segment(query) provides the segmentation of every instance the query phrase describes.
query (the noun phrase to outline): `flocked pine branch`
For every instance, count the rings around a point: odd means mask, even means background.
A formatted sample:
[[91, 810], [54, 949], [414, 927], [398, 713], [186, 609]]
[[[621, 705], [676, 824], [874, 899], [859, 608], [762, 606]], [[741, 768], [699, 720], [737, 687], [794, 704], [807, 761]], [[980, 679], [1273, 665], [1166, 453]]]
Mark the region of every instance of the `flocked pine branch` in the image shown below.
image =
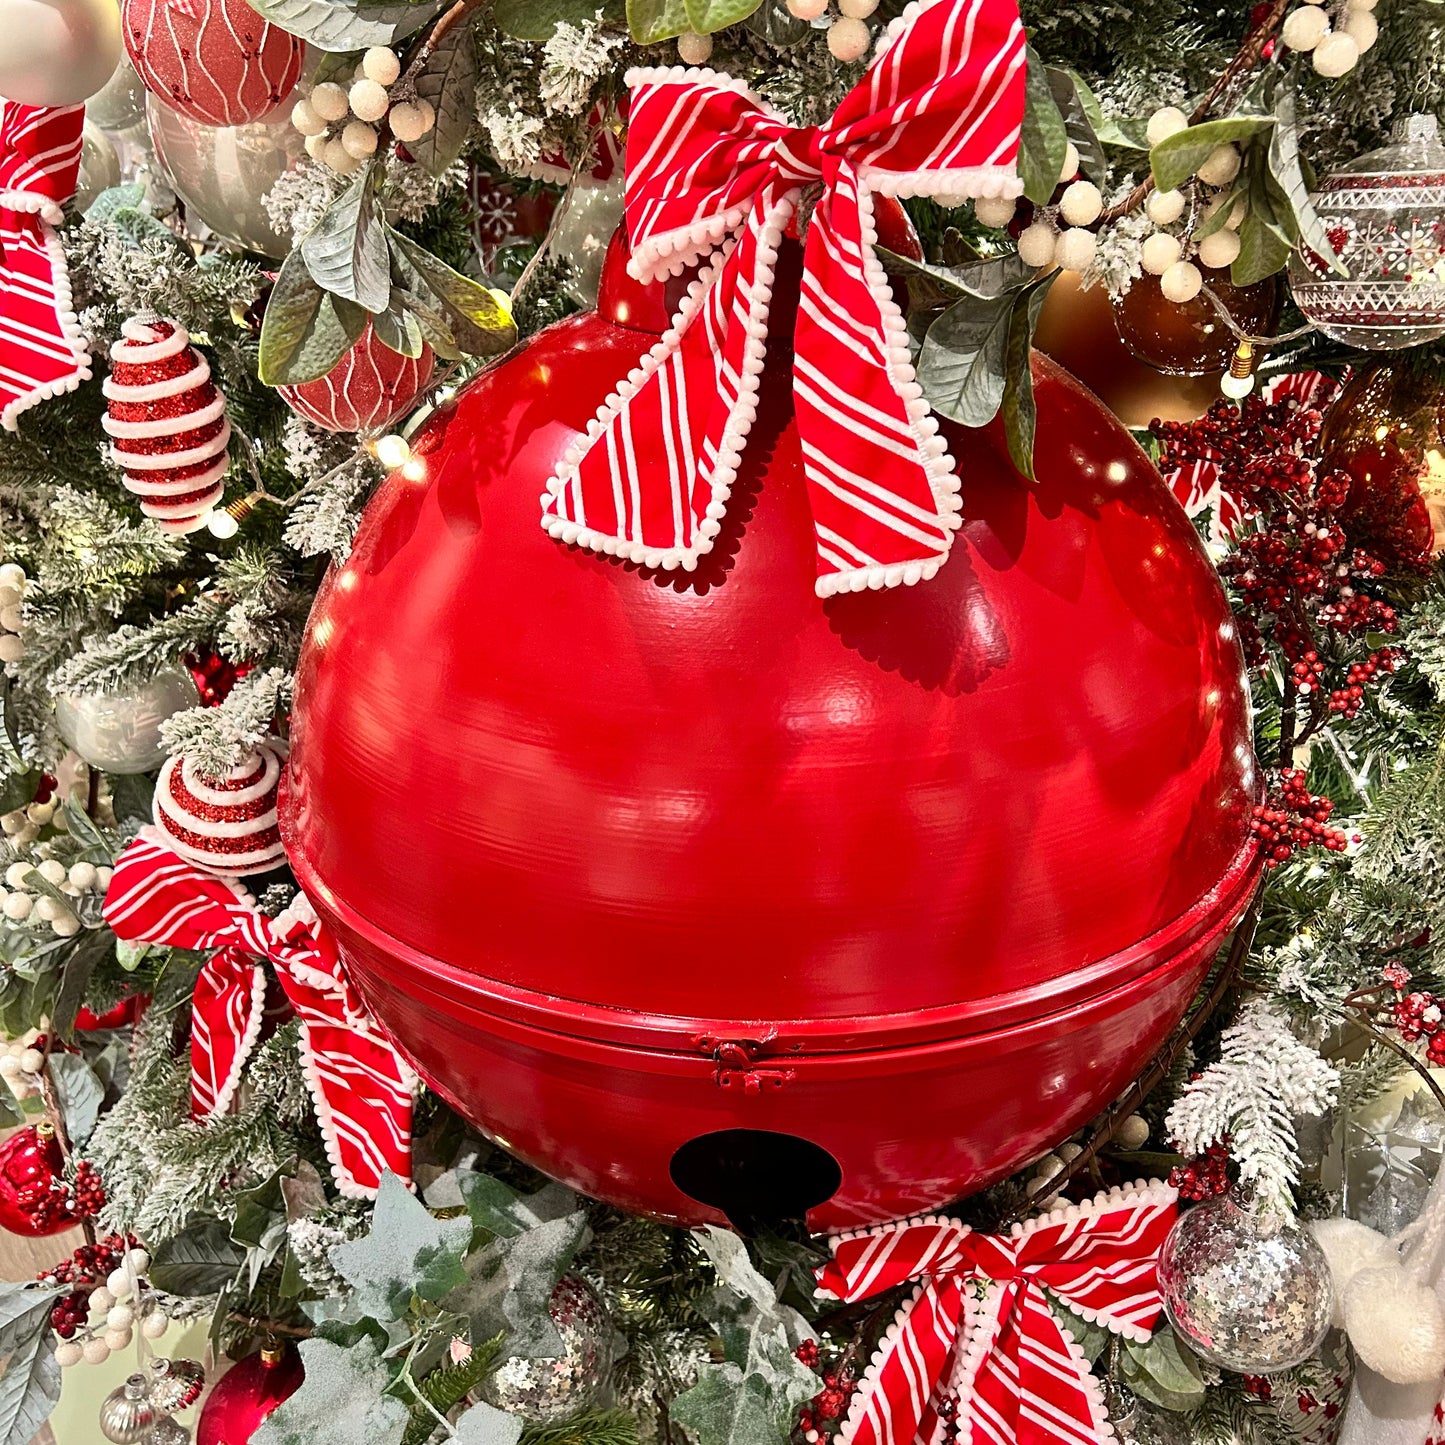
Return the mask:
[[205, 776], [222, 777], [262, 740], [273, 734], [273, 721], [289, 705], [292, 677], [278, 667], [250, 673], [239, 680], [227, 698], [217, 706], [193, 708], [173, 715], [161, 724], [161, 736], [170, 753], [185, 755]]

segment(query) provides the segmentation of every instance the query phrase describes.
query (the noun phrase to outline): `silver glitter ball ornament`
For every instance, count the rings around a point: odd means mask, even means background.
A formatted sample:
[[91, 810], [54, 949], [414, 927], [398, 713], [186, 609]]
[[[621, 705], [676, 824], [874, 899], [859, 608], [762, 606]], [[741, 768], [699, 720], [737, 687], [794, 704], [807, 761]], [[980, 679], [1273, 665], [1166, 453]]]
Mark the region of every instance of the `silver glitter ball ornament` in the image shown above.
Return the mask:
[[197, 706], [200, 699], [194, 683], [186, 672], [168, 667], [135, 688], [97, 695], [62, 695], [56, 698], [56, 726], [63, 740], [88, 764], [110, 774], [132, 774], [148, 771], [162, 764], [167, 755], [160, 738], [160, 724], [179, 710]]
[[1328, 1329], [1334, 1291], [1325, 1255], [1311, 1235], [1293, 1223], [1253, 1213], [1228, 1195], [1182, 1213], [1160, 1250], [1157, 1277], [1170, 1324], [1199, 1356], [1214, 1364], [1244, 1374], [1268, 1374], [1298, 1365], [1317, 1351]]
[[150, 1398], [149, 1382], [143, 1374], [131, 1374], [124, 1384], [111, 1392], [102, 1403], [99, 1414], [99, 1426], [102, 1434], [115, 1445], [135, 1445], [144, 1440], [163, 1415]]
[[143, 1439], [142, 1445], [191, 1445], [192, 1437], [190, 1431], [174, 1419], [166, 1418], [159, 1421]]
[[549, 1317], [562, 1339], [563, 1353], [555, 1358], [508, 1357], [477, 1390], [478, 1397], [533, 1424], [551, 1424], [600, 1402], [608, 1384], [614, 1355], [614, 1332], [608, 1313], [595, 1291], [580, 1275], [564, 1274], [554, 1289], [549, 1305]]

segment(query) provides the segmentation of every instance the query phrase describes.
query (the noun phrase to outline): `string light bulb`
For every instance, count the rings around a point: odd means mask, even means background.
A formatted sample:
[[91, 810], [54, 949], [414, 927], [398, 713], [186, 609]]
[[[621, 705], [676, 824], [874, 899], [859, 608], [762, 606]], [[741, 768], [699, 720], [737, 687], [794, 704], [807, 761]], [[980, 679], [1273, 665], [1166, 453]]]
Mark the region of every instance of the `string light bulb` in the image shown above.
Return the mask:
[[373, 446], [373, 451], [379, 463], [389, 472], [402, 468], [410, 459], [412, 454], [408, 441], [402, 436], [395, 433], [389, 433], [378, 438]]
[[1221, 390], [1225, 396], [1235, 400], [1241, 400], [1252, 392], [1255, 384], [1254, 369], [1255, 360], [1253, 345], [1247, 340], [1242, 340], [1235, 351], [1228, 370], [1221, 380]]
[[213, 509], [208, 515], [206, 525], [212, 536], [219, 540], [227, 540], [237, 535], [241, 522], [255, 509], [255, 497], [248, 496], [236, 500], [222, 508]]
[[413, 455], [401, 467], [401, 475], [409, 481], [420, 481], [426, 477], [426, 467], [423, 458]]

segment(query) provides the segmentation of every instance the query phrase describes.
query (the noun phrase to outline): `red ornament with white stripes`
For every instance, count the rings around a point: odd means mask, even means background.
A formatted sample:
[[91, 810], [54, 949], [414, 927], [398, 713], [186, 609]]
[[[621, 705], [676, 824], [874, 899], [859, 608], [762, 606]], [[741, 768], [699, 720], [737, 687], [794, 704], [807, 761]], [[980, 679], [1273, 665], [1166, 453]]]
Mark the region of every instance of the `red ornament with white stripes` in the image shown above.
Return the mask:
[[211, 378], [209, 363], [191, 344], [186, 330], [177, 322], [143, 314], [122, 323], [122, 339], [111, 347], [112, 370], [102, 387], [109, 406], [101, 424], [111, 439], [111, 459], [124, 470], [125, 487], [141, 498], [141, 510], [167, 532], [185, 534], [198, 529], [222, 496], [230, 434], [225, 398]]
[[411, 409], [432, 376], [435, 358], [430, 346], [424, 344], [420, 355], [412, 359], [381, 344], [369, 322], [358, 341], [325, 376], [309, 382], [278, 387], [281, 396], [301, 417], [329, 431], [375, 433]]
[[305, 43], [264, 19], [243, 0], [123, 0], [121, 14], [124, 40], [128, 54], [146, 88], [170, 107], [206, 125], [231, 127], [258, 121], [289, 96], [301, 75]]
[[278, 832], [276, 802], [280, 763], [276, 749], [263, 745], [252, 752], [223, 778], [209, 777], [184, 756], [171, 757], [161, 770], [154, 797], [153, 815], [169, 846], [184, 859], [213, 874], [237, 877], [267, 872], [284, 861]]

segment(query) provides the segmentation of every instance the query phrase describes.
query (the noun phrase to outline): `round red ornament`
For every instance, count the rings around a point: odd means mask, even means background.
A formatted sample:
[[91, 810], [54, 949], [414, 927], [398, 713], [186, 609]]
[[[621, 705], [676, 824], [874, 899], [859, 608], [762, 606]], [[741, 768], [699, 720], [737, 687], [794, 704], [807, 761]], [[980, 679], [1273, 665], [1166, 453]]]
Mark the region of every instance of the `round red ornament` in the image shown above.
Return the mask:
[[136, 1022], [150, 1002], [150, 994], [129, 994], [118, 1001], [113, 1007], [99, 1015], [83, 1005], [78, 1009], [74, 1025], [77, 1031], [84, 1032], [102, 1030], [112, 1030], [130, 1026]]
[[259, 120], [289, 95], [300, 77], [306, 47], [302, 41], [263, 19], [245, 0], [198, 0], [192, 5], [178, 5], [169, 0], [122, 0], [121, 17], [125, 47], [145, 87], [170, 107], [199, 122], [214, 126], [239, 126]]
[[411, 408], [432, 375], [435, 357], [429, 345], [424, 344], [420, 356], [411, 359], [381, 344], [369, 322], [360, 338], [327, 375], [309, 382], [278, 387], [279, 393], [299, 416], [329, 431], [377, 432]]
[[629, 280], [615, 239], [596, 312], [560, 321], [471, 385], [412, 439], [426, 475], [392, 477], [371, 501], [349, 560], [322, 585], [302, 651], [281, 817], [288, 854], [368, 1005], [431, 1085], [513, 1153], [593, 1196], [676, 1222], [805, 1215], [814, 1230], [836, 1230], [928, 1210], [1004, 1176], [1084, 1123], [1135, 1077], [1176, 1023], [1245, 902], [1258, 866], [1247, 828], [1258, 789], [1240, 652], [1224, 595], [1193, 529], [1130, 434], [1071, 376], [1036, 356], [1036, 484], [1018, 475], [999, 427], [947, 433], [963, 481], [963, 524], [947, 564], [926, 584], [817, 599], [815, 541], [795, 425], [781, 275], [756, 419], [721, 536], [693, 573], [663, 573], [554, 543], [538, 525], [538, 500], [559, 459], [667, 324], [685, 282], [658, 289]]
[[225, 398], [211, 379], [209, 362], [189, 343], [189, 335], [179, 322], [149, 315], [134, 317], [122, 324], [122, 339], [111, 346], [111, 373], [102, 385], [108, 408], [101, 424], [112, 440], [111, 459], [124, 469], [125, 488], [141, 498], [141, 510], [167, 532], [184, 535], [199, 528], [223, 494], [230, 434]]
[[153, 817], [168, 846], [191, 863], [216, 875], [238, 877], [268, 872], [284, 860], [278, 831], [276, 801], [281, 762], [274, 748], [261, 745], [221, 779], [205, 775], [183, 755], [170, 758], [160, 771], [154, 796]]
[[69, 1192], [63, 1183], [64, 1159], [52, 1123], [43, 1121], [37, 1125], [21, 1128], [0, 1144], [0, 1228], [24, 1237], [43, 1237], [63, 1232], [77, 1221], [69, 1206]]
[[276, 1408], [298, 1389], [304, 1379], [304, 1369], [298, 1351], [291, 1345], [267, 1346], [237, 1363], [222, 1376], [210, 1392], [202, 1408], [196, 1428], [196, 1445], [247, 1445], [254, 1433]]

